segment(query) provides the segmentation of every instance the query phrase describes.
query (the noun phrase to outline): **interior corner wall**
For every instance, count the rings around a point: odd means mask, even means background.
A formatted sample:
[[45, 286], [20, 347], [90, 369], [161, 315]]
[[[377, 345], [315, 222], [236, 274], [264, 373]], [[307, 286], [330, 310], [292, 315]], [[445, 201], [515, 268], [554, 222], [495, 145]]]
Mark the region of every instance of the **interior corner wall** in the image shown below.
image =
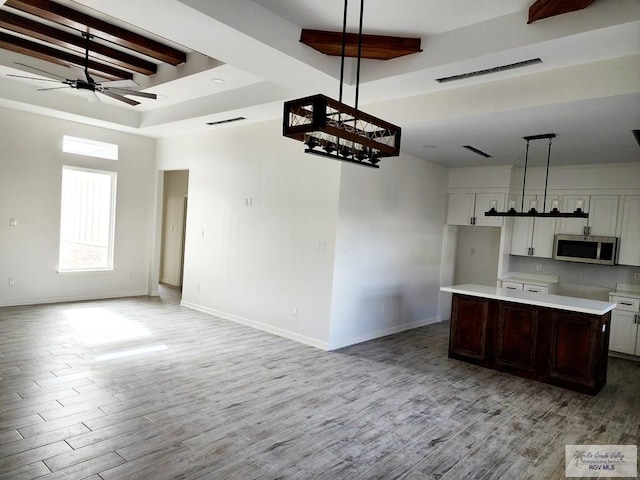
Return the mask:
[[384, 159], [377, 170], [346, 164], [342, 168], [332, 303], [330, 348], [334, 349], [438, 321], [439, 295], [447, 193], [447, 169], [409, 155], [403, 155], [397, 158]]
[[185, 218], [184, 211], [184, 203], [187, 196], [189, 173], [187, 169], [177, 171], [167, 171], [164, 175], [163, 201], [162, 241], [160, 275], [160, 281], [166, 284], [181, 287], [183, 235]]
[[[0, 306], [147, 294], [148, 283], [151, 225], [154, 185], [154, 156], [155, 140], [143, 137], [9, 109], [0, 108], [0, 246]], [[114, 258], [114, 271], [57, 274], [60, 228], [61, 178], [63, 165], [117, 171]], [[62, 153], [63, 134], [117, 144], [119, 148], [119, 161], [114, 161]], [[9, 218], [17, 218], [17, 226], [11, 227]], [[8, 278], [15, 278], [15, 285], [9, 286]]]
[[159, 139], [157, 145], [157, 169], [162, 170], [189, 169], [189, 196], [182, 303], [186, 306], [322, 348], [328, 348], [332, 279], [341, 163], [303, 154], [304, 144], [282, 137], [282, 125], [279, 120], [260, 123], [222, 127], [209, 132]]

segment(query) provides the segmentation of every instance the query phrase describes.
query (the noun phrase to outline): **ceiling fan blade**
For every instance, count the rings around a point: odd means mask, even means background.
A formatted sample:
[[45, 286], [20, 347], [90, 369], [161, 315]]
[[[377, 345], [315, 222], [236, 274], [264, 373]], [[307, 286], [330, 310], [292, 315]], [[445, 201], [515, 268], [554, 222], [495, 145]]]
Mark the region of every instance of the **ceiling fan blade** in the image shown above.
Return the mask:
[[153, 99], [158, 99], [156, 94], [144, 92], [125, 89], [107, 87], [103, 90], [108, 90], [114, 93], [122, 95], [129, 95], [136, 96]]
[[37, 89], [37, 91], [46, 91], [60, 89], [68, 88], [68, 86], [64, 86], [62, 87], [55, 87], [47, 88]]
[[110, 91], [105, 89], [100, 91], [100, 93], [101, 93], [115, 99], [134, 106], [139, 104], [140, 102], [130, 99], [126, 97]]
[[76, 79], [78, 79], [84, 81], [88, 83], [91, 83], [84, 69], [75, 65], [69, 64], [69, 67], [73, 73]]
[[44, 81], [59, 83], [63, 83], [59, 80], [37, 77], [23, 76], [21, 75], [7, 74], [7, 76], [26, 79]]
[[140, 86], [138, 83], [131, 79], [127, 79], [123, 80], [119, 80], [102, 82], [100, 83], [103, 87], [114, 88], [135, 88]]
[[97, 92], [89, 90], [88, 92], [87, 90], [87, 97], [89, 102], [92, 103], [99, 103], [100, 101], [99, 96], [95, 93]]
[[51, 76], [60, 78], [66, 80], [66, 77], [61, 76], [41, 69], [25, 64], [18, 62], [13, 62], [17, 65], [19, 65], [30, 69], [33, 70], [41, 72]]

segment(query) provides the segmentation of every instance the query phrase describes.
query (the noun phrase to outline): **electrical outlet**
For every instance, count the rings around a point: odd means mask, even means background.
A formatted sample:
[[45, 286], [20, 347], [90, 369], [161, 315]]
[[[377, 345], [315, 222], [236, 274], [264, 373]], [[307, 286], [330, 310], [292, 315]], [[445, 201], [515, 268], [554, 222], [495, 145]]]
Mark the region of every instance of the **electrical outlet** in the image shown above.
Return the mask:
[[537, 263], [535, 268], [537, 272], [538, 271], [541, 271], [542, 267], [542, 265], [538, 263]]
[[11, 286], [15, 286], [15, 278], [11, 277], [8, 280], [8, 285]]
[[293, 306], [295, 307], [292, 307], [292, 314], [293, 316], [297, 316], [298, 312], [298, 311], [297, 307]]
[[640, 281], [640, 273], [635, 273], [634, 276], [634, 280], [639, 281]]

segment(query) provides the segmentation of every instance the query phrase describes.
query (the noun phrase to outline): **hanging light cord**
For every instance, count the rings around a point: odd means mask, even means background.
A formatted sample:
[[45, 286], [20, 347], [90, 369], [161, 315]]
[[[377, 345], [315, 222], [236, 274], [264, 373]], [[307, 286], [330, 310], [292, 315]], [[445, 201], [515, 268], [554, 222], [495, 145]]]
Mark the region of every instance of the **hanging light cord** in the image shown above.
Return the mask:
[[521, 207], [521, 212], [524, 212], [524, 200], [526, 180], [527, 171], [527, 167], [529, 150], [529, 141], [527, 138], [526, 145], [525, 163], [524, 165], [523, 186], [522, 192]]
[[360, 10], [359, 25], [359, 36], [357, 58], [356, 83], [355, 100], [355, 109], [358, 110], [359, 95], [360, 73], [361, 59], [362, 47], [363, 33], [362, 35], [363, 27], [363, 18], [364, 0], [361, 0]]
[[543, 213], [546, 212], [546, 202], [547, 194], [548, 180], [549, 174], [550, 156], [551, 150], [552, 140], [553, 139], [549, 138], [548, 147], [548, 153], [546, 171], [545, 185], [544, 190], [543, 209]]
[[339, 102], [342, 103], [343, 97], [344, 71], [345, 58], [346, 46], [346, 34], [347, 18], [348, 4], [348, 0], [344, 0], [344, 5], [343, 24], [342, 39], [341, 62], [340, 78], [339, 97]]

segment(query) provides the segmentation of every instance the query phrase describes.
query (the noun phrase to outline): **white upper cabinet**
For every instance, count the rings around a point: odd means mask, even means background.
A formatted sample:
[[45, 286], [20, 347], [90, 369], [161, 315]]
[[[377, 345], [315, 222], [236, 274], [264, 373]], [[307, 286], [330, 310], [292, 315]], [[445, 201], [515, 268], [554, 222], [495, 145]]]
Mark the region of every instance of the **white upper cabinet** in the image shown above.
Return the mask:
[[447, 225], [465, 225], [494, 226], [498, 227], [502, 226], [503, 221], [503, 217], [488, 217], [483, 214], [490, 209], [494, 201], [496, 210], [503, 211], [505, 207], [505, 194], [501, 193], [492, 194], [490, 193], [451, 193], [448, 197], [448, 206]]
[[571, 218], [564, 218], [559, 221], [557, 232], [563, 234], [587, 235], [602, 236], [616, 236], [617, 218], [619, 195], [564, 195], [562, 198], [562, 211], [574, 212], [582, 203], [582, 210], [590, 214], [588, 219], [579, 218], [575, 219]]
[[[553, 253], [553, 243], [556, 225], [557, 220], [552, 218], [529, 218], [517, 217], [513, 219], [513, 225], [510, 254], [514, 255], [531, 256], [545, 258], [551, 258]], [[530, 210], [532, 200], [536, 200], [536, 210], [542, 211], [541, 205], [544, 199], [544, 196], [525, 196], [524, 211]], [[549, 211], [553, 200], [559, 198], [556, 196], [547, 196], [547, 211]], [[516, 201], [516, 210], [520, 211], [522, 204], [522, 197], [518, 197]]]
[[622, 213], [618, 264], [640, 266], [640, 195], [626, 195], [624, 200]]

